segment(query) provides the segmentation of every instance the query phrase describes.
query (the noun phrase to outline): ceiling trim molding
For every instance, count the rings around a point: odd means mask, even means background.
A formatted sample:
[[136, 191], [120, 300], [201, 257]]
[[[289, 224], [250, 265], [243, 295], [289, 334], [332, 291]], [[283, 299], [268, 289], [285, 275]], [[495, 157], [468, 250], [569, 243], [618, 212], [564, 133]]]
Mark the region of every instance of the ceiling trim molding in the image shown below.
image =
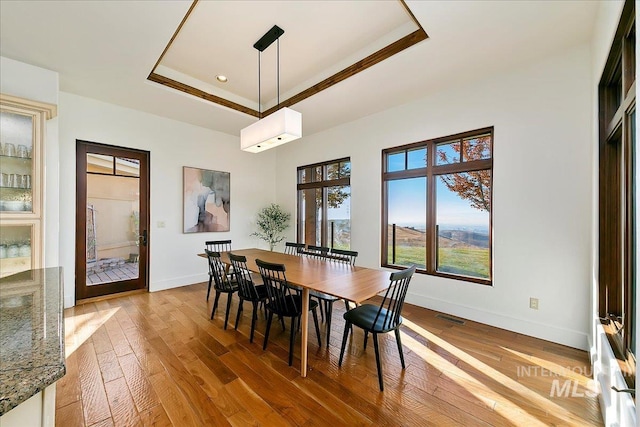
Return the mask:
[[199, 0], [194, 0], [191, 6], [187, 12], [155, 64], [147, 79], [154, 82], [179, 91], [246, 114], [260, 119], [273, 113], [282, 108], [289, 107], [365, 70], [374, 65], [428, 38], [427, 34], [407, 5], [404, 0], [398, 0], [418, 27], [416, 31], [401, 38], [316, 84], [296, 94], [263, 112], [245, 106], [161, 75], [155, 72], [158, 66], [197, 4]]

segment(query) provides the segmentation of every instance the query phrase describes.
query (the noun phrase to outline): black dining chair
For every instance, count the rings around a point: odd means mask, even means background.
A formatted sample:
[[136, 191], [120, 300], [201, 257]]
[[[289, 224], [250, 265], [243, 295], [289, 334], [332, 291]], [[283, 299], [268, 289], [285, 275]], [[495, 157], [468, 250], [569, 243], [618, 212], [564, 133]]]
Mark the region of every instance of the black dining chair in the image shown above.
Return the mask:
[[284, 253], [287, 254], [299, 256], [302, 255], [303, 252], [305, 248], [305, 244], [303, 243], [285, 242], [285, 249]]
[[230, 260], [235, 272], [235, 277], [238, 284], [239, 305], [236, 317], [235, 328], [237, 330], [241, 312], [243, 311], [243, 305], [244, 301], [250, 301], [253, 306], [250, 339], [251, 344], [253, 341], [255, 328], [255, 324], [257, 317], [258, 303], [264, 303], [267, 299], [267, 291], [265, 285], [256, 285], [253, 280], [251, 274], [246, 265], [247, 260], [245, 256], [237, 255], [229, 253]]
[[[310, 291], [310, 295], [318, 300], [320, 307], [322, 320], [326, 319], [326, 347], [329, 348], [329, 343], [331, 330], [333, 303], [341, 299], [331, 295], [315, 291]], [[353, 266], [358, 255], [358, 252], [348, 250], [332, 249], [330, 254], [325, 257], [325, 259], [331, 262], [346, 264]], [[345, 299], [345, 303], [346, 311], [350, 309], [349, 304]]]
[[[205, 250], [221, 253], [219, 252], [227, 252], [231, 250], [231, 240], [217, 240], [215, 241], [205, 241]], [[207, 294], [206, 299], [208, 301], [210, 294], [212, 283], [213, 277], [213, 273], [210, 267], [209, 272], [209, 278]]]
[[329, 247], [318, 246], [314, 245], [308, 245], [306, 250], [305, 252], [308, 257], [319, 259], [326, 259], [329, 253], [330, 249]]
[[[291, 318], [289, 354], [289, 366], [292, 366], [293, 356], [293, 349], [296, 326], [302, 314], [302, 297], [300, 291], [293, 288], [288, 285], [285, 273], [285, 265], [279, 264], [271, 263], [256, 259], [257, 264], [265, 286], [266, 286], [268, 298], [266, 305], [268, 316], [263, 348], [266, 351], [273, 315], [275, 314], [278, 316]], [[318, 305], [317, 301], [309, 300], [309, 308], [312, 312], [319, 346], [321, 346], [321, 340], [316, 309]]]
[[227, 275], [225, 269], [225, 265], [221, 260], [219, 252], [211, 251], [205, 249], [209, 264], [209, 270], [214, 283], [214, 289], [216, 294], [213, 305], [211, 315], [211, 320], [213, 320], [215, 312], [217, 308], [220, 296], [223, 292], [227, 294], [227, 305], [225, 317], [224, 328], [226, 331], [228, 322], [230, 307], [233, 294], [238, 291], [238, 284]]
[[345, 325], [339, 361], [341, 367], [348, 336], [351, 325], [364, 329], [364, 349], [366, 349], [368, 334], [372, 333], [373, 337], [380, 391], [384, 391], [382, 371], [379, 352], [378, 334], [394, 331], [403, 370], [405, 365], [399, 329], [402, 322], [401, 313], [410, 281], [416, 269], [416, 265], [390, 275], [390, 285], [379, 305], [364, 304], [344, 313]]

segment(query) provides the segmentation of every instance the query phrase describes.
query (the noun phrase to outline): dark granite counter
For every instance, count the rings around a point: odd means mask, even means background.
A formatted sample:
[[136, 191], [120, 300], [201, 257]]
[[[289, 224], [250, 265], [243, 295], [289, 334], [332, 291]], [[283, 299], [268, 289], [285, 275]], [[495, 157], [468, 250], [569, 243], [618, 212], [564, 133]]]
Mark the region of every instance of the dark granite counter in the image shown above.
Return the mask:
[[0, 279], [0, 415], [4, 414], [64, 376], [66, 370], [64, 348], [63, 294], [62, 268], [57, 268], [30, 270], [6, 277]]

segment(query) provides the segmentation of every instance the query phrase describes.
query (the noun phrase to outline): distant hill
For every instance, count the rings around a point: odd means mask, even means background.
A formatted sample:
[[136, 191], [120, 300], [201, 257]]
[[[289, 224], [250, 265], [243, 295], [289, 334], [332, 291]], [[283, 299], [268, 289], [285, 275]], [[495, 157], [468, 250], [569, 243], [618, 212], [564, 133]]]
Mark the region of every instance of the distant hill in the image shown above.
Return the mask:
[[[489, 248], [489, 236], [478, 232], [461, 230], [440, 230], [439, 243], [439, 248]], [[406, 227], [396, 226], [396, 245], [403, 246], [423, 246], [425, 241], [425, 232], [411, 227]], [[392, 225], [388, 226], [389, 239], [391, 239], [392, 231]]]

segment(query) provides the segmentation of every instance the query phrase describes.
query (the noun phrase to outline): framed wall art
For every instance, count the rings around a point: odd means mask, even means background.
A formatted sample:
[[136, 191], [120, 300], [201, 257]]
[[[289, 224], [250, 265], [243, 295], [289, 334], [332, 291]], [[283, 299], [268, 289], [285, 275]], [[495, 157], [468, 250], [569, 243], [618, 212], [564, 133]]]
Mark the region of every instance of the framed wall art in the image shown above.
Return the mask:
[[225, 232], [230, 230], [230, 173], [184, 166], [183, 171], [184, 193], [183, 200], [184, 206], [183, 233], [205, 232]]

